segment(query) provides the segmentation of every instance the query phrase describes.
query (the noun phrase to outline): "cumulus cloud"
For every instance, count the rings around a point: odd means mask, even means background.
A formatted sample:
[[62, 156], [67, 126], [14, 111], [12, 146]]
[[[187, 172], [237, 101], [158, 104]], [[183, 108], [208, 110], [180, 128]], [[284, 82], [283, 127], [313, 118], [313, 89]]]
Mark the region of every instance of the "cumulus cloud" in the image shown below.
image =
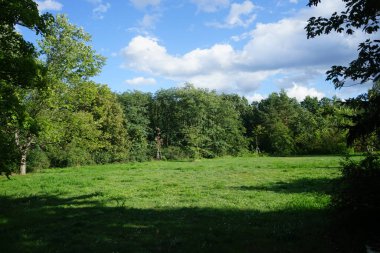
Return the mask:
[[[305, 94], [319, 96], [323, 94], [307, 86], [311, 83], [308, 77], [315, 79], [322, 76], [326, 69], [335, 64], [345, 64], [355, 57], [357, 42], [363, 39], [362, 34], [358, 33], [354, 36], [347, 36], [340, 34], [333, 34], [319, 38], [307, 40], [304, 28], [309, 17], [319, 15], [320, 11], [316, 7], [299, 11], [293, 18], [285, 18], [273, 23], [258, 23], [253, 30], [243, 35], [248, 40], [242, 48], [237, 50], [230, 44], [224, 43], [216, 44], [208, 48], [198, 48], [180, 55], [171, 55], [163, 44], [157, 39], [145, 36], [135, 36], [121, 52], [125, 59], [124, 67], [180, 82], [191, 82], [198, 86], [229, 92], [236, 92], [243, 95], [253, 96], [262, 83], [270, 78], [275, 84], [277, 79], [283, 78], [288, 84], [281, 87], [288, 87], [290, 93], [299, 99]], [[320, 7], [332, 10], [340, 7], [334, 3], [340, 1], [324, 1]], [[293, 86], [289, 89], [289, 84]]]
[[297, 4], [298, 2], [298, 0], [289, 0], [290, 3]]
[[126, 60], [124, 67], [129, 68], [179, 81], [188, 81], [200, 87], [229, 91], [240, 92], [251, 90], [259, 86], [260, 82], [272, 74], [274, 71], [256, 71], [258, 72], [245, 71], [235, 67], [239, 65], [241, 54], [233, 49], [231, 45], [225, 44], [217, 44], [210, 48], [206, 49], [195, 49], [181, 56], [174, 56], [169, 54], [165, 48], [159, 44], [158, 40], [150, 37], [137, 36], [121, 51]]
[[40, 12], [49, 10], [60, 11], [63, 7], [63, 6], [60, 2], [53, 0], [46, 0], [44, 1], [36, 1], [37, 5], [38, 3], [38, 8]]
[[148, 85], [152, 85], [156, 84], [156, 80], [153, 78], [137, 77], [135, 78], [124, 81], [129, 85], [135, 86]]
[[240, 4], [236, 3], [231, 4], [229, 13], [224, 22], [225, 23], [218, 23], [216, 22], [212, 23], [207, 24], [218, 28], [231, 28], [240, 26], [243, 27], [247, 27], [256, 19], [256, 15], [252, 14], [253, 11], [255, 7], [255, 5], [250, 1], [247, 0]]
[[206, 12], [210, 12], [209, 13], [218, 11], [229, 6], [229, 0], [192, 0], [191, 2], [197, 5], [198, 11]]
[[298, 99], [296, 100], [298, 101], [302, 101], [307, 96], [313, 97], [317, 97], [319, 99], [323, 98], [326, 95], [323, 93], [318, 91], [314, 88], [310, 88], [299, 85], [295, 83], [293, 83], [293, 87], [286, 89], [286, 92], [289, 97]]
[[256, 28], [252, 31], [252, 38], [245, 46], [243, 50], [250, 66], [256, 69], [268, 69], [289, 68], [311, 66], [331, 65], [331, 63], [338, 64], [347, 62], [352, 58], [353, 54], [356, 50], [356, 46], [353, 46], [352, 40], [355, 40], [355, 36], [348, 37], [341, 34], [333, 34], [326, 36], [315, 38], [307, 41], [304, 29], [306, 22], [302, 20], [294, 19], [284, 19], [275, 23], [261, 24], [257, 24]]
[[143, 9], [149, 6], [155, 7], [159, 5], [160, 4], [160, 0], [130, 0], [130, 1], [135, 8], [139, 9]]
[[165, 47], [161, 46], [156, 39], [148, 37], [137, 36], [121, 51], [127, 60], [126, 65], [134, 69], [151, 73], [167, 75], [173, 77], [191, 77], [195, 75], [208, 74], [215, 71], [219, 71], [229, 69], [234, 64], [236, 53], [230, 45], [224, 44], [217, 44], [208, 49], [196, 49], [182, 56], [173, 56], [168, 53]]

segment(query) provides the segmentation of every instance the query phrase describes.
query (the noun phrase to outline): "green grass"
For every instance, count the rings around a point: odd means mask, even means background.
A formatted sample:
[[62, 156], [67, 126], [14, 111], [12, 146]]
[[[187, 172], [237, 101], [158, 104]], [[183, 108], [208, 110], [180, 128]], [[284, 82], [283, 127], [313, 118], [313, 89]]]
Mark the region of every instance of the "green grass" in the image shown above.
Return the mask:
[[330, 196], [335, 180], [340, 176], [339, 167], [340, 157], [315, 157], [281, 158], [257, 157], [259, 158], [226, 158], [188, 162], [156, 162], [121, 164], [60, 169], [51, 169], [24, 176], [13, 176], [11, 181], [4, 177], [0, 178], [0, 247], [2, 252], [268, 252], [339, 252], [336, 240], [331, 240], [331, 226], [329, 210]]

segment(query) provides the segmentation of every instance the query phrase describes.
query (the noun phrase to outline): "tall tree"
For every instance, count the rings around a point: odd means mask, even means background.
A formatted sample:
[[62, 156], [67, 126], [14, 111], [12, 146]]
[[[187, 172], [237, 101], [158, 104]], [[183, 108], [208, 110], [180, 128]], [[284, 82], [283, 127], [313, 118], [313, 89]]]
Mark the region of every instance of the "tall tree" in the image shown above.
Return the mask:
[[[321, 17], [311, 17], [308, 22], [306, 29], [308, 38], [313, 38], [322, 34], [328, 34], [333, 31], [350, 35], [354, 34], [359, 28], [369, 35], [374, 34], [379, 30], [380, 18], [380, 2], [377, 0], [342, 0], [345, 4], [346, 9], [339, 14], [335, 12], [329, 18]], [[357, 59], [353, 60], [348, 66], [333, 66], [327, 73], [327, 80], [332, 80], [337, 88], [343, 87], [346, 81], [351, 79], [360, 81], [361, 84], [379, 78], [380, 68], [380, 40], [369, 38], [359, 44], [358, 49], [359, 53]], [[309, 0], [309, 6], [317, 6], [322, 0]]]
[[271, 93], [268, 98], [263, 100], [258, 104], [259, 120], [258, 124], [264, 126], [264, 132], [263, 137], [266, 141], [261, 141], [263, 149], [267, 152], [279, 155], [289, 155], [295, 153], [294, 133], [300, 113], [300, 107], [296, 100], [288, 97], [284, 90], [279, 93]]
[[[8, 135], [12, 134], [14, 138], [6, 138], [10, 141], [15, 141], [20, 157], [20, 174], [26, 174], [26, 155], [31, 145], [34, 138], [38, 133], [38, 124], [32, 115], [27, 109], [31, 93], [35, 93], [46, 88], [45, 75], [46, 71], [37, 58], [37, 53], [35, 48], [32, 43], [25, 41], [23, 37], [15, 30], [16, 24], [30, 29], [37, 34], [45, 34], [46, 30], [46, 23], [52, 21], [52, 16], [49, 14], [40, 15], [37, 8], [37, 4], [30, 0], [16, 0], [12, 1], [0, 0], [0, 134]], [[0, 158], [0, 170], [6, 170], [6, 159]], [[7, 152], [15, 152], [11, 150]]]
[[127, 129], [129, 138], [131, 142], [130, 159], [135, 160], [142, 161], [147, 159], [149, 154], [149, 140], [153, 140], [154, 131], [151, 127], [150, 110], [152, 103], [152, 95], [149, 93], [145, 93], [138, 91], [134, 91], [132, 92], [125, 92], [119, 95], [118, 98], [123, 108], [124, 114], [128, 122]]
[[[380, 209], [380, 189], [379, 185], [380, 175], [380, 168], [379, 157], [368, 154], [366, 158], [359, 163], [355, 161], [348, 161], [344, 164], [342, 172], [341, 187], [333, 198], [333, 204], [339, 209], [339, 216], [347, 226], [355, 236], [353, 241], [362, 240], [361, 244], [368, 243], [367, 239], [373, 236], [375, 244], [379, 243], [380, 234], [373, 224], [377, 222]], [[349, 127], [349, 141], [362, 137], [368, 137], [375, 133], [380, 141], [379, 125], [380, 121], [380, 94], [379, 90], [380, 68], [380, 40], [368, 35], [366, 40], [360, 43], [358, 47], [358, 57], [346, 66], [333, 66], [327, 73], [327, 79], [332, 80], [336, 88], [344, 87], [347, 80], [359, 81], [361, 84], [368, 83], [374, 86], [367, 93], [347, 102], [359, 113], [351, 118], [354, 124]], [[333, 31], [340, 33], [344, 32], [349, 35], [353, 34], [357, 29], [361, 29], [366, 35], [377, 34], [380, 27], [380, 0], [342, 0], [345, 4], [346, 9], [339, 14], [335, 13], [329, 18], [310, 18], [306, 30], [309, 38]], [[309, 0], [309, 5], [317, 5], [321, 0]], [[368, 249], [372, 248], [368, 244]]]
[[[377, 33], [380, 27], [380, 2], [377, 0], [342, 0], [345, 4], [345, 10], [340, 13], [333, 13], [330, 18], [322, 17], [311, 17], [308, 22], [306, 29], [308, 38], [312, 38], [324, 34], [328, 34], [332, 32], [345, 33], [348, 35], [352, 35], [360, 29], [369, 37], [358, 45], [358, 55], [356, 59], [350, 62], [348, 66], [333, 66], [327, 73], [327, 80], [331, 80], [334, 84], [336, 88], [344, 87], [345, 83], [350, 80], [357, 81], [362, 84], [371, 82], [374, 84], [379, 81], [380, 75], [380, 39], [371, 39], [375, 36], [369, 36]], [[358, 112], [361, 112], [359, 117], [353, 117], [354, 126], [350, 127], [350, 136], [349, 141], [351, 142], [356, 138], [369, 135], [374, 131], [378, 132], [380, 115], [378, 110], [368, 110], [368, 108], [380, 108], [378, 92], [375, 91], [370, 94], [365, 94], [349, 101], [348, 104], [352, 104], [355, 108], [361, 107]], [[317, 6], [322, 0], [309, 0], [309, 6]], [[365, 122], [365, 128], [363, 128], [363, 122]], [[378, 87], [373, 87], [374, 91]]]
[[[53, 145], [47, 147], [53, 160], [54, 165], [60, 166], [75, 165], [91, 162], [97, 162], [102, 163], [127, 160], [128, 148], [127, 134], [125, 128], [125, 119], [121, 108], [117, 100], [116, 95], [111, 92], [108, 87], [94, 83], [90, 79], [99, 73], [105, 62], [105, 58], [95, 52], [89, 44], [92, 37], [82, 29], [70, 23], [67, 17], [59, 14], [54, 21], [48, 23], [47, 34], [39, 43], [45, 65], [48, 70], [48, 77], [50, 92], [45, 109], [51, 132], [55, 133]], [[43, 142], [48, 143], [53, 136], [47, 131]]]
[[229, 101], [225, 96], [219, 95], [215, 92], [204, 89], [196, 89], [191, 83], [182, 88], [175, 88], [158, 91], [153, 98], [152, 123], [161, 130], [164, 147], [174, 146], [180, 148], [189, 155], [193, 157], [214, 157], [228, 154], [235, 155], [246, 148], [246, 142], [244, 138], [244, 128], [242, 122], [239, 117], [239, 113], [236, 109], [233, 102]]

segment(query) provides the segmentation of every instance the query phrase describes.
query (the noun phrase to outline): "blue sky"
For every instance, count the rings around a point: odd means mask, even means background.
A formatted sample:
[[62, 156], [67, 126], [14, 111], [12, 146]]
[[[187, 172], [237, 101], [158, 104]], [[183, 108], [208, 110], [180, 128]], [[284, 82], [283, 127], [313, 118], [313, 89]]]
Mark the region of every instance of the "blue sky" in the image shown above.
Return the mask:
[[71, 22], [82, 27], [92, 35], [92, 45], [97, 52], [107, 57], [107, 62], [101, 74], [94, 79], [98, 82], [108, 85], [113, 91], [122, 92], [129, 90], [137, 90], [153, 92], [159, 89], [180, 86], [187, 82], [193, 83], [197, 87], [214, 89], [219, 92], [236, 93], [243, 95], [251, 101], [265, 98], [268, 94], [285, 89], [291, 97], [301, 100], [307, 95], [319, 97], [336, 95], [343, 98], [352, 97], [364, 92], [367, 87], [360, 85], [334, 90], [332, 82], [325, 82], [325, 72], [331, 65], [346, 64], [355, 58], [358, 43], [364, 39], [364, 35], [359, 31], [353, 36], [334, 34], [310, 40], [306, 39], [305, 27], [307, 19], [312, 16], [328, 16], [332, 13], [343, 9], [342, 1], [336, 0], [323, 1], [317, 8], [308, 8], [306, 0], [171, 0], [38, 0], [40, 12], [65, 13]]

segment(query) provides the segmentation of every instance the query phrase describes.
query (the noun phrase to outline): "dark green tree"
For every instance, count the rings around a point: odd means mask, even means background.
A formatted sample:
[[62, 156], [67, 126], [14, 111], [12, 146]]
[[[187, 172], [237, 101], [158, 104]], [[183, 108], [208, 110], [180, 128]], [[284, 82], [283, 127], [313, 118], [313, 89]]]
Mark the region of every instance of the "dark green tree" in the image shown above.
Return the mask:
[[[346, 9], [339, 14], [335, 12], [329, 18], [323, 17], [311, 17], [308, 22], [306, 29], [308, 38], [312, 38], [324, 34], [328, 34], [334, 31], [338, 33], [344, 33], [351, 35], [360, 29], [369, 35], [374, 34], [379, 30], [380, 17], [380, 2], [376, 0], [342, 0], [345, 4]], [[347, 66], [333, 66], [327, 73], [327, 80], [332, 80], [336, 88], [343, 87], [346, 81], [351, 79], [363, 83], [379, 78], [380, 68], [380, 40], [369, 38], [359, 44], [358, 49], [358, 57]], [[317, 6], [322, 0], [309, 0], [308, 6]]]
[[37, 4], [30, 0], [16, 0], [12, 1], [2, 0], [0, 2], [0, 135], [7, 135], [6, 142], [2, 142], [0, 145], [14, 147], [14, 145], [7, 142], [15, 142], [17, 149], [5, 149], [6, 153], [1, 152], [4, 157], [0, 157], [0, 171], [6, 170], [9, 174], [10, 167], [6, 164], [15, 163], [14, 161], [9, 161], [8, 157], [15, 157], [11, 153], [17, 152], [19, 157], [20, 173], [25, 175], [26, 171], [26, 156], [35, 138], [39, 133], [40, 127], [32, 112], [28, 110], [31, 93], [36, 94], [43, 91], [46, 87], [46, 83], [45, 78], [46, 70], [37, 57], [38, 55], [35, 48], [32, 43], [25, 41], [23, 37], [14, 29], [18, 25], [28, 28], [38, 34], [46, 35], [46, 23], [53, 19], [50, 14], [40, 15], [37, 8]]
[[[379, 157], [368, 154], [366, 158], [360, 162], [349, 161], [344, 164], [342, 172], [343, 176], [341, 180], [340, 189], [333, 197], [333, 203], [339, 212], [338, 217], [349, 230], [353, 229], [352, 234], [355, 242], [359, 238], [361, 244], [367, 243], [370, 237], [375, 238], [375, 243], [379, 243], [380, 234], [373, 224], [377, 224], [379, 220], [380, 201], [378, 197], [380, 193], [379, 180], [380, 170]], [[348, 80], [358, 81], [362, 84], [367, 83], [374, 85], [369, 92], [347, 102], [347, 104], [354, 108], [357, 114], [350, 117], [354, 123], [349, 128], [349, 143], [361, 137], [365, 138], [374, 134], [380, 139], [379, 123], [380, 116], [379, 112], [380, 104], [379, 82], [380, 66], [380, 39], [373, 39], [376, 36], [368, 36], [366, 40], [360, 43], [358, 47], [358, 57], [346, 66], [333, 66], [327, 73], [327, 80], [332, 80], [336, 88], [342, 88]], [[311, 38], [334, 31], [340, 33], [344, 32], [349, 35], [360, 29], [367, 35], [378, 34], [380, 19], [380, 0], [343, 0], [347, 9], [340, 13], [333, 13], [330, 18], [310, 18], [306, 28], [308, 37]], [[321, 0], [309, 0], [309, 6], [318, 4]]]
[[[171, 151], [195, 158], [198, 157], [212, 157], [226, 155], [235, 155], [245, 149], [247, 143], [244, 137], [244, 128], [237, 109], [235, 108], [235, 104], [224, 96], [216, 94], [216, 92], [205, 89], [196, 89], [191, 83], [182, 88], [174, 88], [166, 90], [161, 90], [156, 93], [153, 98], [153, 102], [151, 122], [154, 128], [158, 127], [161, 131], [161, 135], [163, 142], [163, 146]], [[165, 157], [165, 149], [163, 154]]]
[[262, 149], [267, 152], [278, 155], [286, 155], [295, 154], [295, 144], [294, 140], [295, 136], [294, 130], [297, 125], [297, 120], [301, 112], [300, 107], [296, 100], [288, 97], [284, 90], [279, 93], [271, 93], [268, 98], [261, 101], [257, 106], [259, 119], [258, 124], [264, 128], [261, 142], [262, 144]]
[[[333, 66], [327, 73], [327, 80], [331, 80], [334, 84], [336, 88], [344, 87], [347, 81], [351, 80], [362, 84], [367, 83], [371, 83], [376, 84], [379, 80], [380, 76], [380, 40], [369, 36], [378, 32], [380, 23], [380, 2], [377, 0], [342, 0], [345, 4], [345, 10], [340, 13], [333, 13], [330, 18], [322, 17], [311, 17], [308, 22], [306, 29], [308, 38], [312, 38], [324, 34], [328, 34], [332, 32], [343, 33], [350, 35], [361, 29], [369, 37], [358, 45], [358, 55], [356, 59], [350, 62], [348, 66]], [[349, 100], [347, 104], [352, 105], [360, 114], [356, 117], [352, 117], [354, 125], [349, 128], [349, 142], [352, 143], [355, 139], [371, 135], [374, 132], [378, 132], [380, 114], [378, 110], [374, 109], [380, 107], [377, 89], [377, 85], [374, 86], [370, 94], [364, 94], [354, 99]], [[317, 6], [322, 0], [309, 0], [309, 6]]]
[[148, 93], [144, 93], [139, 91], [135, 91], [131, 92], [125, 92], [119, 95], [118, 98], [119, 101], [122, 106], [124, 114], [128, 123], [127, 126], [128, 135], [131, 141], [130, 158], [132, 160], [143, 161], [148, 159], [150, 154], [149, 142], [153, 141], [154, 130], [151, 128], [150, 109], [152, 105], [152, 94]]

